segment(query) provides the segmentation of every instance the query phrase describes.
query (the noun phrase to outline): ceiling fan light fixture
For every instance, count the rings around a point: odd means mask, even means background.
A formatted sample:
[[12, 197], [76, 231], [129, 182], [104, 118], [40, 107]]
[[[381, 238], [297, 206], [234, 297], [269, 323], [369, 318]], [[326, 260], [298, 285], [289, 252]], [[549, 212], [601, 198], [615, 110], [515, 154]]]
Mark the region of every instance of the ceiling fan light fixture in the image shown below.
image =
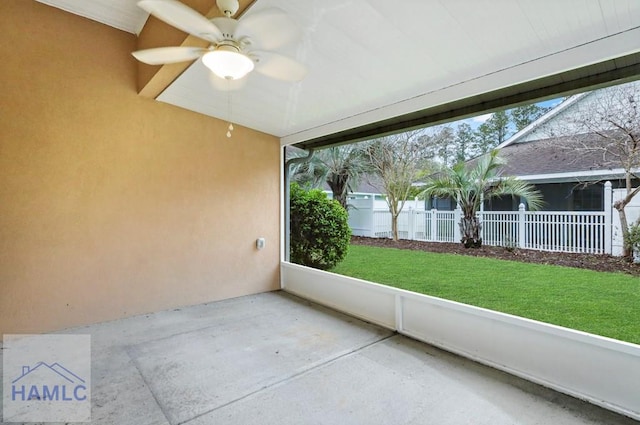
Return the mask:
[[236, 80], [242, 78], [254, 69], [254, 62], [247, 56], [233, 49], [218, 48], [218, 49], [206, 53], [202, 58], [203, 63], [217, 76], [224, 79]]

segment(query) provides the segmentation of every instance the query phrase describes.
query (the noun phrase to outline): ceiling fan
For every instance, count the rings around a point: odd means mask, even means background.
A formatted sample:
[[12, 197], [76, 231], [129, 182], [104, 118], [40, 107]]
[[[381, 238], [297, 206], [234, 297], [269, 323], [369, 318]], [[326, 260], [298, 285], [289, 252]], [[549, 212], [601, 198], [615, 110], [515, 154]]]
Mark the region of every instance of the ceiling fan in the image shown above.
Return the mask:
[[[137, 3], [141, 8], [168, 24], [176, 28], [210, 43], [209, 47], [164, 47], [141, 50], [132, 53], [137, 60], [152, 65], [157, 65], [181, 62], [202, 58], [203, 63], [220, 79], [229, 82], [242, 79], [253, 70], [275, 79], [294, 82], [302, 80], [307, 72], [306, 66], [294, 59], [275, 52], [278, 49], [295, 40], [299, 34], [299, 29], [296, 24], [284, 11], [275, 7], [264, 9], [238, 20], [233, 18], [239, 7], [238, 0], [216, 0], [217, 6], [224, 16], [209, 19], [177, 0], [143, 0]], [[232, 89], [238, 85], [217, 85], [217, 89]]]

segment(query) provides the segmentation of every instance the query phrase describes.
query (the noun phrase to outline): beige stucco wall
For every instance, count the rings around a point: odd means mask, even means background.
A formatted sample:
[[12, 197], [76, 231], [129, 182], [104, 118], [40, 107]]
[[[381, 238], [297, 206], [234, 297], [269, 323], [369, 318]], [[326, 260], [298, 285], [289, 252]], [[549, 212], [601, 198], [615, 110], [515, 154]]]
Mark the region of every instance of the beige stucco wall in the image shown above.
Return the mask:
[[[136, 64], [130, 53], [136, 46], [135, 36], [28, 0], [1, 0], [0, 5], [0, 82], [0, 280], [0, 333], [41, 332], [158, 310], [276, 289], [279, 281], [279, 142], [273, 137], [236, 126], [232, 140], [224, 137], [226, 123], [136, 95]], [[257, 252], [254, 239], [266, 237], [267, 248]]]

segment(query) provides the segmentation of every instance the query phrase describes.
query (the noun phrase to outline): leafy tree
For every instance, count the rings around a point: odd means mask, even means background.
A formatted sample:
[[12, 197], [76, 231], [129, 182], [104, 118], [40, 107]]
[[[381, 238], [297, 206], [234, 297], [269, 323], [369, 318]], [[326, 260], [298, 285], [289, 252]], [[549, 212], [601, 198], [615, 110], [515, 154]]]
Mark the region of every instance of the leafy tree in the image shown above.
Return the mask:
[[412, 189], [412, 184], [416, 181], [424, 167], [426, 151], [423, 137], [425, 133], [419, 130], [382, 137], [369, 143], [366, 150], [375, 179], [371, 179], [370, 183], [386, 195], [386, 200], [392, 219], [392, 236], [394, 240], [398, 241], [398, 218]]
[[368, 171], [369, 165], [362, 144], [349, 144], [316, 151], [310, 161], [297, 165], [292, 172], [292, 181], [296, 182], [307, 188], [317, 188], [325, 181], [333, 193], [333, 198], [338, 201], [346, 210], [348, 193], [356, 188], [364, 174]]
[[[307, 190], [318, 188], [320, 188], [324, 182], [327, 170], [320, 161], [317, 160], [314, 152], [310, 159], [303, 162], [294, 164], [291, 168], [290, 173], [291, 182], [295, 183]], [[299, 155], [289, 147], [287, 147], [286, 154], [286, 159], [289, 160], [289, 159], [307, 155]]]
[[297, 184], [292, 182], [290, 193], [290, 258], [292, 262], [319, 269], [326, 270], [331, 268], [344, 259], [347, 253], [351, 235], [351, 231], [348, 222], [348, 215], [345, 209], [335, 200], [328, 199], [326, 194], [317, 188], [306, 192]]
[[530, 105], [525, 105], [514, 108], [509, 111], [510, 118], [515, 128], [516, 133], [517, 132], [523, 129], [536, 120], [542, 115], [549, 111], [552, 108], [544, 107], [540, 106], [536, 104], [528, 104]]
[[479, 248], [482, 244], [480, 236], [481, 224], [477, 216], [481, 201], [505, 195], [520, 196], [526, 200], [531, 210], [536, 210], [542, 206], [542, 195], [529, 184], [514, 177], [501, 177], [501, 168], [505, 161], [498, 155], [498, 150], [494, 150], [480, 158], [473, 166], [467, 167], [465, 163], [458, 163], [451, 168], [443, 171], [427, 182], [424, 192], [427, 196], [449, 197], [457, 200], [462, 212], [461, 222], [459, 223], [461, 234], [461, 241], [465, 247]]

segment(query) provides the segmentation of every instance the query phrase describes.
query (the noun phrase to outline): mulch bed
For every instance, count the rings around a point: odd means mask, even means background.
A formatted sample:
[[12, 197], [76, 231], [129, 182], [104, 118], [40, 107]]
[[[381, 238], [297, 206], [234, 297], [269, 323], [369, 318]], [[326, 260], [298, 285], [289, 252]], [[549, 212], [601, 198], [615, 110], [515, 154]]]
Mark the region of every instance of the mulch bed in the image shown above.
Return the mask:
[[401, 240], [396, 242], [391, 239], [352, 236], [351, 244], [425, 251], [431, 252], [494, 258], [498, 259], [543, 264], [548, 264], [607, 272], [623, 272], [636, 276], [640, 276], [640, 265], [634, 264], [623, 258], [608, 255], [564, 253], [521, 249], [508, 249], [504, 247], [486, 246], [476, 249], [465, 249], [461, 243], [442, 243]]

